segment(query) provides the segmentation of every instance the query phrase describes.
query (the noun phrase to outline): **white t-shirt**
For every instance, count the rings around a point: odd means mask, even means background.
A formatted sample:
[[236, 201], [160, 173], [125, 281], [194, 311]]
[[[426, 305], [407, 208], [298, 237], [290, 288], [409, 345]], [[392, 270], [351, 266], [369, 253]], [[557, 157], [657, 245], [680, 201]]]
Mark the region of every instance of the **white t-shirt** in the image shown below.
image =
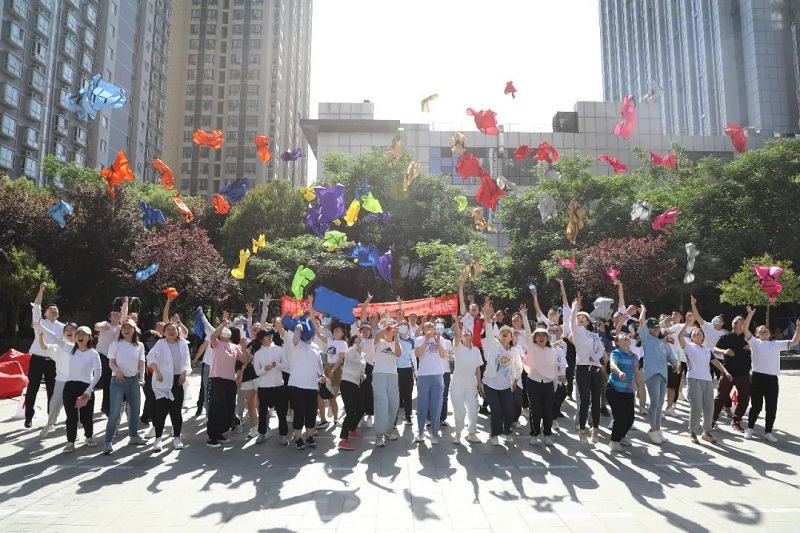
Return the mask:
[[56, 375], [55, 380], [61, 382], [66, 382], [69, 371], [69, 358], [74, 344], [63, 340], [62, 344], [47, 344], [47, 357], [49, 357], [55, 361], [56, 369]]
[[[678, 339], [678, 335], [685, 325], [681, 323], [679, 324], [675, 324], [667, 328], [668, 337], [674, 342], [668, 343], [672, 352], [678, 360], [680, 362], [686, 362], [683, 352]], [[687, 347], [691, 342], [690, 336], [691, 334], [691, 329], [687, 327], [684, 337]]]
[[314, 390], [318, 389], [318, 380], [322, 373], [321, 362], [317, 352], [311, 344], [301, 341], [295, 346], [291, 337], [288, 342], [284, 346], [287, 354], [290, 367], [290, 376], [288, 385], [302, 389], [310, 390]]
[[476, 373], [476, 369], [481, 367], [483, 362], [479, 349], [473, 346], [469, 348], [460, 343], [454, 350], [455, 358], [455, 365], [450, 384], [462, 386], [477, 386]]
[[[395, 353], [395, 341], [389, 342], [381, 339], [375, 346], [375, 359], [373, 372], [376, 373], [393, 374], [397, 374], [396, 358]], [[367, 341], [366, 345], [374, 344], [368, 341]]]
[[688, 369], [687, 376], [690, 379], [696, 379], [706, 381], [711, 381], [712, 379], [710, 368], [710, 363], [714, 358], [713, 354], [707, 347], [698, 345], [690, 341], [683, 350], [686, 356]]
[[111, 343], [108, 352], [108, 357], [109, 361], [114, 360], [117, 367], [121, 370], [125, 377], [133, 377], [139, 375], [138, 363], [145, 360], [144, 345], [141, 341], [135, 346], [129, 342], [124, 340], [118, 340]]
[[326, 350], [326, 364], [337, 364], [339, 357], [339, 353], [344, 353], [348, 351], [347, 343], [343, 340], [338, 340], [328, 339], [328, 344]]
[[417, 337], [414, 344], [415, 349], [425, 345], [426, 348], [422, 355], [419, 356], [419, 361], [417, 371], [417, 376], [434, 375], [443, 375], [442, 362], [435, 339], [428, 339], [424, 337]]
[[[704, 345], [712, 351], [721, 337], [729, 332], [724, 329], [715, 329], [712, 323], [706, 320], [701, 327], [705, 337]], [[715, 358], [722, 360], [724, 356], [715, 354]]]
[[119, 337], [120, 325], [115, 325], [107, 321], [105, 321], [100, 323], [100, 324], [108, 327], [108, 329], [98, 330], [98, 339], [96, 349], [100, 354], [107, 355], [111, 344]]
[[447, 355], [445, 358], [440, 359], [442, 366], [443, 373], [447, 374], [451, 373], [451, 368], [450, 359], [454, 356], [452, 340], [451, 342], [449, 339], [442, 338], [441, 343]]
[[69, 356], [69, 369], [66, 381], [72, 381], [88, 383], [89, 385], [84, 393], [91, 394], [101, 375], [102, 369], [99, 353], [93, 349], [89, 349], [84, 351], [77, 350]]
[[366, 366], [366, 361], [364, 355], [360, 350], [358, 346], [354, 346], [346, 352], [344, 362], [342, 368], [342, 381], [346, 381], [358, 385], [361, 383], [361, 376], [364, 374]]
[[[284, 349], [273, 344], [268, 347], [263, 346], [256, 351], [254, 355], [253, 365], [257, 375], [259, 376], [257, 383], [259, 388], [266, 388], [284, 386], [282, 371], [289, 371], [289, 366], [285, 356]], [[275, 367], [268, 371], [263, 369], [268, 365], [273, 363], [277, 363]]]
[[752, 336], [748, 342], [751, 348], [752, 371], [764, 374], [777, 376], [780, 375], [780, 352], [789, 349], [789, 340], [777, 341], [773, 340], [769, 341], [764, 341]]

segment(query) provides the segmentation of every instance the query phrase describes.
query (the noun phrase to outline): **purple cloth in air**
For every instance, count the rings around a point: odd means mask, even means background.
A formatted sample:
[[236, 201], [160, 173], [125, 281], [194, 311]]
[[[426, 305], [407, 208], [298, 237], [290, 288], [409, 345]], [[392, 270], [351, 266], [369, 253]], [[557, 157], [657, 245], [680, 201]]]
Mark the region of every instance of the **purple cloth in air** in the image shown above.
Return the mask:
[[385, 253], [378, 258], [377, 263], [377, 269], [380, 274], [387, 283], [391, 284], [393, 283], [392, 274], [392, 254], [391, 250]]

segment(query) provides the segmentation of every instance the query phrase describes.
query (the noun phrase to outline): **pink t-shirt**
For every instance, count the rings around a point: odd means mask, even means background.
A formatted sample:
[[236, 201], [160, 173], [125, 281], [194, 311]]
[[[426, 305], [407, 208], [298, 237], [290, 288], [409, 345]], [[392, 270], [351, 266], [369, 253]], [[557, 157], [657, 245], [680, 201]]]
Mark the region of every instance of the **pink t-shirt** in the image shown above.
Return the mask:
[[231, 380], [235, 380], [235, 364], [241, 352], [240, 346], [231, 343], [218, 340], [211, 353], [211, 358], [210, 377], [215, 378], [222, 378]]

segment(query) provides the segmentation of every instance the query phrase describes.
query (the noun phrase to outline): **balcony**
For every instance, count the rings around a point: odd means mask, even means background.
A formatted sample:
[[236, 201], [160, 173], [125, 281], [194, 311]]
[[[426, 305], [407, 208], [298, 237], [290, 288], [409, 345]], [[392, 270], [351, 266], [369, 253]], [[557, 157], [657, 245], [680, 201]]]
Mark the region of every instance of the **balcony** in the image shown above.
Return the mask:
[[48, 48], [40, 41], [34, 41], [32, 45], [32, 58], [36, 61], [42, 66], [44, 66], [47, 64], [47, 60]]
[[20, 49], [24, 49], [24, 39], [25, 33], [22, 27], [11, 21], [7, 21], [5, 28], [4, 35], [7, 42], [14, 47]]
[[38, 33], [43, 37], [48, 37], [50, 26], [50, 20], [41, 12], [39, 12], [36, 17], [36, 24], [34, 29]]
[[71, 59], [75, 59], [77, 52], [77, 45], [74, 39], [65, 36], [62, 42], [61, 50], [63, 54]]
[[56, 133], [66, 137], [69, 132], [69, 122], [65, 115], [59, 115], [55, 117], [54, 126], [54, 130]]
[[38, 176], [38, 163], [36, 159], [34, 159], [32, 155], [26, 155], [23, 166], [22, 171], [23, 175], [33, 180], [35, 180]]
[[12, 15], [15, 15], [23, 20], [27, 18], [28, 3], [27, 0], [12, 0], [9, 4], [9, 10]]
[[0, 86], [0, 103], [12, 108], [17, 109], [19, 106], [19, 98], [20, 96], [19, 89], [13, 85], [7, 82], [3, 82]]

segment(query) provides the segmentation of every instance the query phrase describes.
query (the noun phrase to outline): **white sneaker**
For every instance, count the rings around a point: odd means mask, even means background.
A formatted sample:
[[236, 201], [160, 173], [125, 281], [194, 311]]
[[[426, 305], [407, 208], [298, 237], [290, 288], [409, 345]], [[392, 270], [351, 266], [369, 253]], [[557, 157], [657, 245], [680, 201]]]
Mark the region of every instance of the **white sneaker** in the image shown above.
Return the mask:
[[368, 416], [366, 420], [366, 427], [371, 428], [373, 427], [373, 416]]
[[622, 450], [621, 445], [619, 442], [610, 441], [609, 443], [609, 447], [610, 451], [614, 452], [618, 452]]
[[586, 430], [580, 430], [579, 434], [580, 442], [584, 444], [588, 444], [589, 441], [588, 436], [588, 431]]
[[753, 435], [753, 430], [749, 428], [746, 428], [744, 432], [744, 438], [750, 440], [748, 439], [752, 439]]
[[614, 417], [610, 418], [607, 427], [607, 429], [613, 429], [614, 421]]
[[251, 427], [251, 428], [248, 433], [247, 438], [249, 439], [254, 438], [258, 436], [258, 429], [255, 427]]
[[592, 443], [594, 444], [598, 443], [599, 439], [599, 431], [596, 429], [594, 429], [592, 433]]
[[175, 437], [173, 441], [173, 448], [179, 450], [184, 448], [184, 445], [181, 438], [179, 437]]
[[384, 447], [385, 445], [385, 439], [383, 435], [379, 435], [378, 437], [377, 435], [375, 446], [378, 447]]
[[656, 430], [657, 431], [650, 431], [649, 430], [648, 435], [651, 441], [655, 444], [661, 444], [662, 442], [660, 436], [660, 431]]
[[551, 428], [554, 430], [558, 430], [561, 428], [556, 420], [553, 420]]
[[774, 433], [766, 433], [764, 437], [765, 439], [766, 440], [771, 443], [777, 443], [778, 441], [778, 439], [772, 434]]
[[647, 408], [646, 404], [640, 404], [639, 407], [639, 414], [643, 416], [647, 414]]
[[658, 430], [659, 440], [660, 438], [660, 443], [665, 443], [669, 441], [665, 438], [662, 430]]
[[549, 436], [545, 436], [544, 439], [544, 445], [547, 446], [553, 446], [554, 443], [553, 442], [552, 438]]
[[393, 441], [398, 440], [399, 436], [399, 433], [396, 428], [391, 428], [385, 435], [385, 439]]
[[62, 451], [62, 453], [66, 454], [75, 452], [75, 447], [74, 443], [68, 442], [65, 446]]
[[490, 442], [492, 445], [499, 446], [501, 445], [499, 438], [499, 436], [493, 436], [492, 438], [491, 436]]
[[522, 427], [522, 424], [520, 422], [516, 421], [512, 424], [512, 426], [513, 428], [518, 429]]
[[620, 444], [623, 446], [632, 446], [632, 442], [626, 437], [624, 437], [620, 440]]
[[152, 453], [156, 453], [161, 452], [162, 449], [161, 440], [160, 438], [156, 438], [154, 442], [151, 451]]
[[415, 443], [420, 443], [424, 442], [424, 437], [423, 433], [418, 433], [414, 440]]
[[39, 435], [40, 439], [45, 437], [54, 429], [53, 425], [48, 424], [44, 426]]
[[474, 433], [469, 433], [465, 438], [465, 440], [471, 443], [481, 443], [481, 441], [479, 437]]
[[430, 441], [431, 439], [431, 444], [435, 445], [439, 443], [439, 439], [438, 436], [434, 435], [431, 435]]
[[155, 437], [156, 431], [154, 426], [155, 425], [151, 426], [145, 437], [147, 439]]
[[97, 446], [97, 442], [95, 441], [93, 437], [87, 437], [85, 440], [85, 445], [88, 447], [93, 447]]
[[678, 416], [676, 411], [674, 407], [671, 407], [664, 410], [664, 414], [665, 414], [672, 417], [676, 417]]
[[458, 445], [462, 444], [461, 443], [460, 436], [458, 433], [456, 433], [453, 438], [453, 444]]

